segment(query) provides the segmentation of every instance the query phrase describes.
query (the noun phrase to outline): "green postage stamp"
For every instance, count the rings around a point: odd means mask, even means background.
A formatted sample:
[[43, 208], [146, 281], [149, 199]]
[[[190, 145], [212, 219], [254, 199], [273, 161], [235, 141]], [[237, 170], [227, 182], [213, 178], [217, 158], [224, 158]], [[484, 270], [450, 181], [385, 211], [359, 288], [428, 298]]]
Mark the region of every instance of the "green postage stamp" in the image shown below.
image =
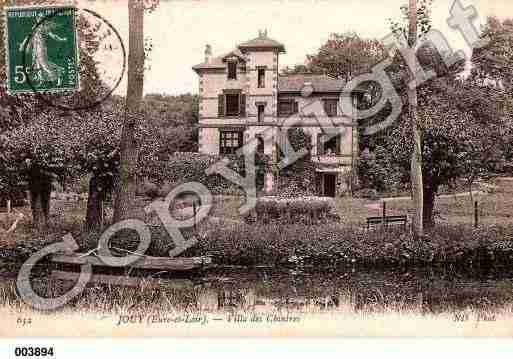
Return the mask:
[[6, 72], [9, 93], [46, 92], [75, 91], [79, 89], [79, 61], [75, 20], [76, 8], [69, 6], [42, 6], [38, 7], [10, 7], [5, 10]]

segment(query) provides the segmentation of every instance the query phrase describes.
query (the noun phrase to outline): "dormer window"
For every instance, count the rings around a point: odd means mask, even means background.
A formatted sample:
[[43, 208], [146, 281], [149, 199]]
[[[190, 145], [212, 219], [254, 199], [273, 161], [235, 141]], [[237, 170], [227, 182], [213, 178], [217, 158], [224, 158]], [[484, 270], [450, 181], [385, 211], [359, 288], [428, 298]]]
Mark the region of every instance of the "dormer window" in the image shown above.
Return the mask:
[[231, 80], [236, 80], [237, 78], [237, 62], [233, 61], [229, 61], [231, 62], [228, 62], [228, 79]]

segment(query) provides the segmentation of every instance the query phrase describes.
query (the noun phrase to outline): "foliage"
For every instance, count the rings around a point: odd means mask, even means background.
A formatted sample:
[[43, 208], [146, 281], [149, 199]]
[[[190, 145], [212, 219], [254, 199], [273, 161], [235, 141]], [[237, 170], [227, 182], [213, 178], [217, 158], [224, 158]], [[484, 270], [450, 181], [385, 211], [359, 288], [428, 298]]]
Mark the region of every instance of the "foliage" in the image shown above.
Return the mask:
[[[420, 0], [417, 6], [417, 19], [418, 37], [422, 40], [425, 35], [430, 31], [432, 27], [431, 12], [432, 4], [434, 0]], [[392, 19], [389, 19], [390, 24], [392, 31], [394, 35], [401, 39], [408, 39], [409, 13], [409, 9], [408, 5], [402, 5], [401, 8], [402, 17], [400, 21], [396, 21]]]
[[386, 51], [381, 42], [375, 39], [364, 39], [354, 32], [349, 32], [341, 34], [333, 33], [325, 44], [320, 47], [317, 54], [307, 56], [307, 66], [313, 73], [323, 73], [335, 78], [347, 80], [348, 81], [360, 74], [369, 72], [372, 66], [384, 59], [387, 55]]
[[335, 212], [335, 207], [333, 199], [316, 197], [302, 197], [290, 199], [286, 199], [277, 197], [261, 197], [258, 200], [253, 213], [249, 214], [245, 217], [246, 222], [269, 223], [277, 222], [281, 224], [292, 224], [296, 223], [313, 224], [326, 223], [337, 219]]
[[[146, 164], [145, 168], [142, 174], [151, 183], [153, 183], [162, 189], [159, 193], [164, 196], [176, 186], [189, 182], [198, 182], [204, 185], [215, 194], [241, 194], [243, 190], [233, 183], [218, 174], [207, 175], [206, 170], [222, 159], [221, 157], [196, 153], [188, 153], [178, 152], [165, 161], [158, 161]], [[266, 168], [270, 162], [267, 156], [257, 155], [255, 162], [257, 169], [257, 180], [262, 178]], [[230, 162], [229, 167], [241, 175], [244, 175], [244, 160], [243, 156], [233, 156], [229, 158]]]
[[305, 150], [306, 154], [292, 163], [288, 163], [284, 153], [280, 153], [280, 160], [287, 164], [278, 173], [275, 189], [276, 194], [283, 197], [315, 196], [315, 166], [311, 159], [311, 137], [300, 128], [290, 128], [286, 132], [290, 144], [295, 152], [299, 152]]
[[198, 134], [198, 115], [199, 105], [198, 96], [187, 94], [175, 96], [171, 96], [156, 94], [149, 94], [144, 97], [142, 105], [152, 124], [158, 131], [159, 135], [162, 139], [163, 146], [159, 155], [160, 159], [164, 159], [176, 152], [197, 152]]
[[506, 19], [502, 21], [494, 17], [489, 17], [482, 31], [481, 38], [484, 42], [484, 46], [474, 48], [472, 56], [473, 72], [474, 76], [484, 82], [493, 82], [504, 86], [506, 90], [511, 92], [513, 88], [513, 19]]
[[[425, 71], [433, 70], [437, 76], [418, 87], [418, 104], [417, 115], [422, 133], [422, 170], [424, 186], [424, 222], [429, 225], [433, 223], [433, 205], [436, 194], [441, 186], [450, 186], [458, 179], [465, 178], [470, 184], [480, 176], [492, 174], [502, 167], [505, 159], [509, 156], [508, 149], [511, 142], [512, 125], [511, 117], [512, 103], [510, 97], [502, 88], [491, 81], [483, 81], [481, 75], [486, 67], [478, 65], [471, 76], [461, 76], [465, 62], [461, 61], [446, 67], [443, 57], [431, 44], [423, 44], [417, 53], [419, 61]], [[383, 146], [389, 153], [393, 154], [391, 171], [395, 168], [402, 170], [402, 183], [409, 183], [411, 153], [413, 146], [408, 113], [403, 113], [393, 126], [375, 136], [374, 143]], [[400, 55], [397, 53], [389, 70], [397, 91], [401, 94], [404, 104], [408, 102], [406, 90], [409, 77], [407, 66]], [[493, 45], [489, 51], [498, 51]], [[428, 28], [421, 29], [424, 33]]]
[[381, 145], [376, 145], [371, 152], [367, 147], [361, 154], [358, 163], [359, 184], [361, 188], [373, 189], [381, 193], [390, 192], [397, 190], [401, 183], [402, 175], [399, 168], [395, 168], [394, 162], [393, 153], [388, 152], [386, 148]]
[[431, 230], [427, 234], [431, 240], [415, 239], [411, 233], [392, 229], [385, 231], [368, 231], [358, 228], [344, 227], [337, 225], [322, 225], [238, 224], [220, 223], [207, 231], [199, 240], [198, 246], [191, 250], [191, 255], [212, 255], [214, 263], [230, 265], [313, 266], [319, 269], [334, 266], [354, 265], [375, 267], [384, 266], [413, 266], [456, 265], [465, 268], [491, 265], [508, 265], [513, 257], [513, 235], [511, 228], [495, 227], [484, 227], [476, 230], [462, 226], [440, 226]]

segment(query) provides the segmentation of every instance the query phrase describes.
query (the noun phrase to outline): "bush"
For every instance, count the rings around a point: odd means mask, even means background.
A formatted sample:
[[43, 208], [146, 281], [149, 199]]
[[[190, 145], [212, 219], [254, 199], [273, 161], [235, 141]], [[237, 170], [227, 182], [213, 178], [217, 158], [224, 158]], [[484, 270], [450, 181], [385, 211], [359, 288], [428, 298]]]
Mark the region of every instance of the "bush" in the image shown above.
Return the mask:
[[[214, 194], [237, 195], [243, 194], [243, 190], [232, 182], [217, 174], [207, 175], [206, 170], [222, 159], [220, 157], [195, 153], [176, 153], [166, 161], [162, 161], [149, 165], [145, 170], [144, 176], [161, 187], [171, 183], [174, 186], [189, 182], [198, 182], [203, 184]], [[257, 156], [255, 163], [257, 167], [257, 181], [263, 182], [263, 175], [264, 171], [268, 170], [267, 157], [261, 158]], [[243, 157], [230, 157], [229, 167], [244, 176], [244, 162]]]
[[154, 163], [147, 167], [144, 174], [148, 181], [154, 182], [159, 189], [157, 194], [160, 196], [165, 195], [172, 190], [171, 185], [177, 186], [184, 183], [191, 182], [198, 182], [204, 184], [213, 192], [217, 194], [226, 192], [230, 193], [237, 190], [236, 186], [230, 183], [220, 176], [217, 175], [207, 176], [205, 172], [208, 168], [220, 159], [216, 157], [194, 153], [177, 153], [166, 161], [162, 161]]
[[283, 198], [278, 197], [260, 197], [253, 212], [245, 217], [246, 222], [250, 223], [252, 222], [265, 223], [278, 222], [284, 224], [292, 224], [296, 223], [311, 224], [326, 223], [338, 219], [336, 213], [334, 200], [330, 198], [320, 197]]
[[512, 228], [494, 227], [487, 227], [476, 230], [463, 226], [440, 226], [430, 231], [424, 239], [415, 239], [411, 233], [396, 229], [390, 229], [386, 231], [369, 231], [355, 227], [343, 227], [335, 224], [314, 226], [308, 225], [250, 224], [219, 224], [210, 229], [199, 241], [198, 246], [193, 249], [190, 254], [197, 255], [211, 255], [215, 264], [230, 265], [313, 266], [317, 268], [351, 265], [374, 267], [387, 266], [416, 266], [421, 267], [446, 265], [469, 270], [473, 268], [478, 269], [488, 266], [509, 266], [513, 257], [513, 232]]
[[377, 145], [372, 152], [368, 150], [363, 151], [358, 161], [358, 172], [360, 180], [360, 184], [362, 188], [367, 188], [375, 190], [380, 193], [399, 192], [403, 191], [405, 187], [402, 181], [402, 174], [400, 169], [395, 166], [392, 156], [384, 147]]
[[[307, 134], [300, 128], [291, 128], [287, 132], [290, 144], [295, 151], [308, 150], [307, 155], [288, 165], [280, 170], [278, 176], [276, 183], [276, 188], [274, 192], [283, 197], [288, 197], [295, 198], [299, 196], [316, 196], [315, 165], [311, 159], [311, 136]], [[280, 160], [284, 160], [284, 154], [280, 154]]]
[[365, 188], [360, 190], [359, 190], [353, 195], [357, 198], [363, 198], [372, 200], [376, 200], [380, 199], [379, 193], [375, 189]]
[[147, 181], [143, 184], [142, 193], [142, 194], [152, 199], [159, 197], [159, 187], [155, 184]]

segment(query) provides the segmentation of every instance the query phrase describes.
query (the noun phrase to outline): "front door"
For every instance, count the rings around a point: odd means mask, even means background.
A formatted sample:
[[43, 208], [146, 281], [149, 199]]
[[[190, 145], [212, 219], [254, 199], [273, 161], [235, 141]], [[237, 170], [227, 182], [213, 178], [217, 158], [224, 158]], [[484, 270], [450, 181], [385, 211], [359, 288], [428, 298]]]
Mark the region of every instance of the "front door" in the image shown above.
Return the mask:
[[324, 174], [324, 196], [329, 197], [335, 197], [336, 195], [336, 174]]

